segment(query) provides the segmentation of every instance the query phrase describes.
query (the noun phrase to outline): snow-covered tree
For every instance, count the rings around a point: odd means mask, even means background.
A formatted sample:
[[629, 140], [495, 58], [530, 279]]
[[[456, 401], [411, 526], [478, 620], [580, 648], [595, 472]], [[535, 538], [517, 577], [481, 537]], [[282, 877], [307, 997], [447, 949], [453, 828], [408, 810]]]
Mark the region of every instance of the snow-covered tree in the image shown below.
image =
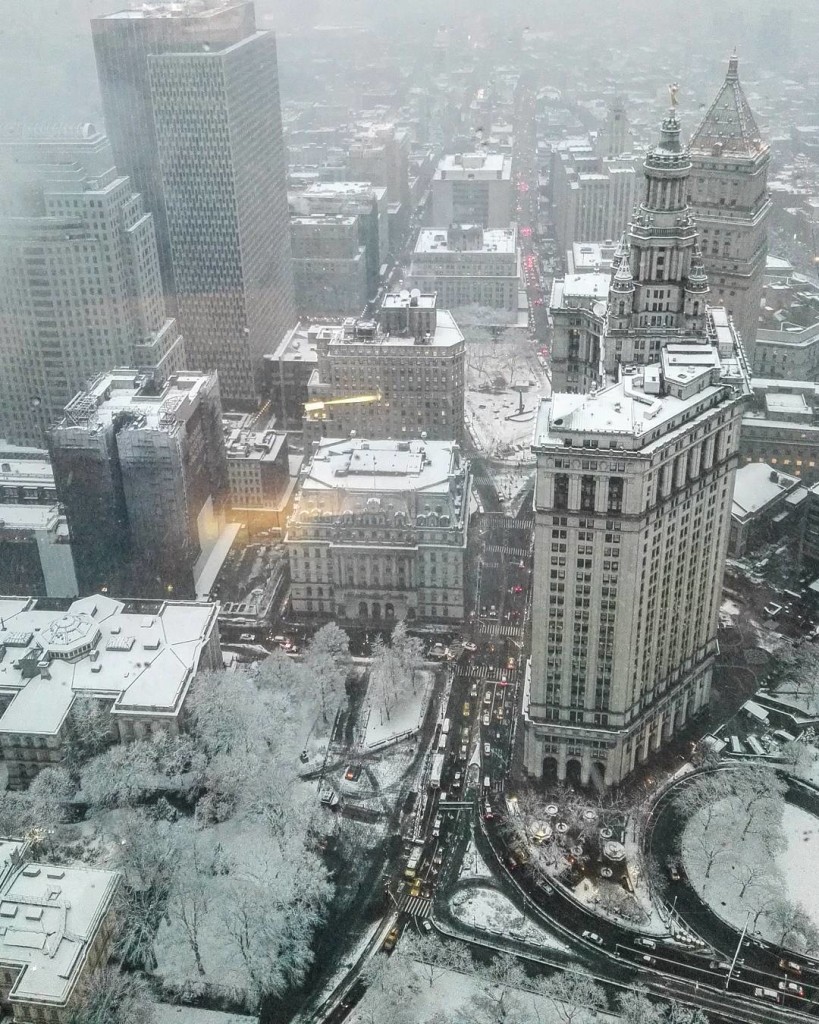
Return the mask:
[[604, 988], [592, 979], [576, 972], [562, 971], [538, 980], [536, 984], [537, 991], [548, 998], [558, 1020], [565, 1024], [572, 1024], [586, 1016], [588, 1010], [605, 1009], [607, 1002]]
[[651, 1001], [643, 991], [637, 990], [632, 990], [622, 993], [618, 998], [618, 1009], [622, 1024], [662, 1024], [664, 1017], [664, 1008], [660, 1005]]
[[329, 723], [331, 713], [337, 706], [343, 696], [349, 661], [349, 636], [333, 622], [322, 627], [313, 637], [307, 647], [304, 657], [305, 684], [318, 691], [323, 723]]
[[152, 1024], [155, 1019], [155, 1007], [147, 982], [137, 975], [120, 971], [113, 964], [92, 972], [79, 1001], [70, 1011], [67, 1018], [67, 1024]]
[[79, 694], [74, 698], [67, 717], [64, 741], [64, 756], [63, 765], [71, 776], [75, 784], [79, 784], [81, 769], [88, 760], [102, 752], [113, 742], [114, 736], [111, 720], [109, 705], [105, 702], [85, 694]]
[[466, 971], [471, 969], [474, 963], [468, 950], [463, 944], [455, 942], [443, 942], [437, 936], [425, 935], [421, 936], [406, 932], [396, 953], [400, 957], [407, 957], [416, 964], [416, 973], [426, 981], [431, 988], [435, 982], [449, 971]]
[[665, 1024], [709, 1024], [709, 1018], [703, 1011], [696, 1007], [690, 1007], [672, 1000], [667, 1009], [665, 1015]]

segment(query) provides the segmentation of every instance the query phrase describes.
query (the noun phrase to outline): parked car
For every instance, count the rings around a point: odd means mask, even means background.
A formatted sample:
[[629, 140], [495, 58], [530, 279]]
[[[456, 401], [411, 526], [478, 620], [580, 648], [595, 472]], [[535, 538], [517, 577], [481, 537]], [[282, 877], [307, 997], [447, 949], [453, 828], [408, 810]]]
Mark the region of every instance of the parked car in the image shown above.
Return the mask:
[[490, 726], [490, 715], [489, 711], [484, 711], [482, 718], [482, 726]]
[[778, 984], [778, 989], [783, 992], [787, 993], [789, 995], [804, 998], [805, 992], [803, 986], [793, 981], [780, 981]]

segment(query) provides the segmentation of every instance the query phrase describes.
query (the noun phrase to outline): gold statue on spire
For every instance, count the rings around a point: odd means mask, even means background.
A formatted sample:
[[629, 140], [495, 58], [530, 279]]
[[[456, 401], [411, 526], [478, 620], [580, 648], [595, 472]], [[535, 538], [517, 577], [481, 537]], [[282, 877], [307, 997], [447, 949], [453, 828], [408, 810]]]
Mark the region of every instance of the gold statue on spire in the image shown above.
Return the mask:
[[668, 86], [670, 97], [670, 103], [672, 108], [676, 108], [678, 105], [678, 95], [680, 88], [678, 83], [674, 82]]

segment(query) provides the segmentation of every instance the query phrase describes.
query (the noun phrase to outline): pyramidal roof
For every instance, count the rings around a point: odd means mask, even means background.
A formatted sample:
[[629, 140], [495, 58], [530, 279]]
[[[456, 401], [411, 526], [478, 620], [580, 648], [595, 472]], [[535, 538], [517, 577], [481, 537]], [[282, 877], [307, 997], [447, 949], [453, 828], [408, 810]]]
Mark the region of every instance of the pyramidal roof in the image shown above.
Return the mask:
[[716, 97], [690, 140], [689, 151], [693, 153], [718, 156], [724, 154], [753, 157], [767, 148], [760, 135], [758, 127], [739, 81], [737, 55], [730, 57], [726, 78]]

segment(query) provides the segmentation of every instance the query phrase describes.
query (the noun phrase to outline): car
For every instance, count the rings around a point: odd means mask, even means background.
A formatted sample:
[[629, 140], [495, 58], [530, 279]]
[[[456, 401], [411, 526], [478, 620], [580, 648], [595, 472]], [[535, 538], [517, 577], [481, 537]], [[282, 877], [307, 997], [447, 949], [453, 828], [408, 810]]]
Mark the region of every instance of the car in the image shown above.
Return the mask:
[[802, 966], [797, 962], [785, 959], [779, 959], [779, 967], [787, 973], [798, 976], [802, 976]]
[[709, 968], [713, 970], [728, 971], [731, 969], [731, 965], [729, 961], [713, 959], [709, 961]]
[[460, 788], [462, 781], [462, 773], [459, 771], [455, 771], [452, 783], [452, 788], [455, 789]]
[[643, 954], [640, 959], [644, 963], [649, 966], [653, 966], [657, 964], [657, 961], [655, 957], [649, 954]]
[[384, 941], [382, 948], [385, 952], [391, 952], [394, 948], [397, 942], [399, 935], [399, 931], [398, 927], [394, 927], [388, 934]]
[[514, 856], [509, 855], [506, 860], [507, 868], [512, 872], [516, 871], [518, 867], [518, 863]]
[[541, 890], [544, 895], [550, 896], [554, 894], [554, 888], [548, 884], [544, 884], [541, 886]]
[[498, 722], [502, 721], [504, 717], [504, 710], [503, 706], [498, 706], [495, 710], [495, 717]]
[[410, 896], [414, 898], [419, 897], [421, 893], [421, 882], [420, 878], [414, 881], [412, 886], [410, 890]]
[[488, 689], [485, 693], [483, 700], [484, 705], [489, 705], [492, 701], [492, 691]]
[[595, 944], [599, 946], [604, 946], [603, 938], [594, 932], [585, 929], [582, 933], [582, 937], [587, 941]]
[[440, 830], [442, 825], [442, 815], [438, 814], [434, 820], [433, 824], [432, 833], [433, 838], [437, 838], [440, 834]]
[[469, 702], [465, 702], [463, 705], [463, 717], [469, 717], [471, 713], [471, 708]]
[[516, 665], [516, 660], [514, 657], [510, 657], [507, 662], [507, 669], [511, 671], [515, 669]]
[[360, 765], [351, 765], [346, 769], [344, 778], [348, 781], [357, 781], [360, 776], [362, 770]]
[[239, 638], [240, 642], [254, 642], [256, 638], [254, 634], [250, 633], [242, 633]]
[[462, 646], [464, 650], [471, 653], [477, 651], [477, 644], [471, 641], [462, 641]]
[[778, 984], [778, 990], [785, 992], [789, 995], [804, 998], [805, 992], [803, 986], [793, 981], [780, 981]]
[[653, 950], [657, 949], [657, 944], [655, 940], [644, 936], [639, 936], [634, 939], [634, 944], [641, 947]]
[[433, 866], [439, 866], [443, 863], [443, 859], [444, 855], [442, 849], [438, 849], [434, 855], [433, 860]]
[[421, 926], [424, 932], [430, 933], [432, 929], [432, 925], [429, 919], [422, 919]]
[[490, 803], [487, 801], [485, 801], [483, 815], [485, 820], [493, 820], [494, 817], [493, 810]]
[[753, 993], [756, 998], [766, 999], [770, 1001], [778, 1003], [781, 1002], [781, 998], [779, 991], [765, 987], [755, 987]]
[[471, 687], [469, 693], [470, 697], [476, 698], [478, 695], [478, 687], [476, 682]]
[[484, 757], [489, 757], [491, 754], [491, 748], [490, 743], [486, 742], [483, 745], [483, 753]]
[[679, 868], [675, 863], [669, 863], [667, 868], [669, 877], [671, 881], [675, 882], [679, 881], [681, 877], [680, 873]]
[[463, 744], [460, 748], [458, 758], [463, 761], [467, 760], [468, 754], [468, 750], [467, 745]]
[[484, 711], [482, 718], [482, 726], [490, 726], [490, 715], [489, 711]]
[[508, 678], [505, 676], [503, 676], [498, 684], [502, 687], [504, 687], [508, 686]]

